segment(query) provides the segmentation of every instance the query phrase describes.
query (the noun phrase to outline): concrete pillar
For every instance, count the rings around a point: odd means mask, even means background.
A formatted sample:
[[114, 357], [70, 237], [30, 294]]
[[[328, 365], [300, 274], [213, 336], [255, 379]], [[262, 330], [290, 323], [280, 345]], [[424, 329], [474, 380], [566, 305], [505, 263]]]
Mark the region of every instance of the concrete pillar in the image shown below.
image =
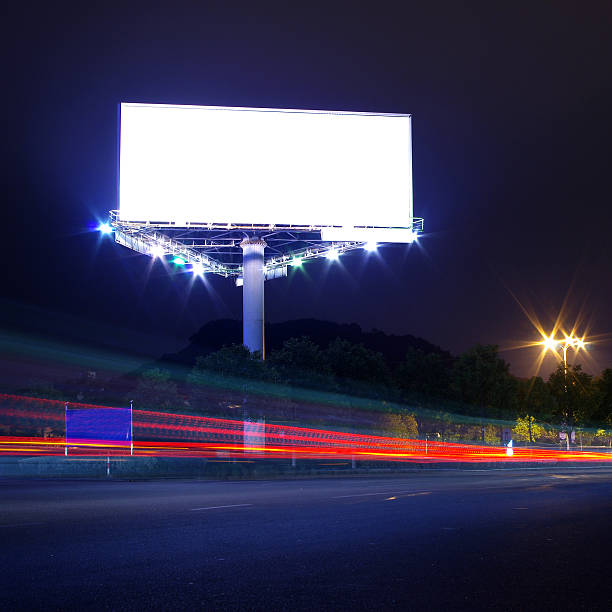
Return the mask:
[[243, 344], [252, 352], [257, 351], [265, 358], [264, 326], [264, 251], [266, 244], [264, 240], [256, 238], [246, 238], [241, 243], [243, 254]]

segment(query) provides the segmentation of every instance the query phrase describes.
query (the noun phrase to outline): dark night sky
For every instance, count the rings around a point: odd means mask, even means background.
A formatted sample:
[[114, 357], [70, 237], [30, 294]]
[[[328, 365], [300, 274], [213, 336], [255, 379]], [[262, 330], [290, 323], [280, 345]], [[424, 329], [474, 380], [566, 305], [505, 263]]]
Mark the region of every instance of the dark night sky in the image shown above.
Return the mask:
[[[586, 367], [593, 371], [612, 366], [612, 275], [610, 178], [612, 11], [608, 2], [430, 2], [356, 5], [289, 3], [273, 9], [257, 3], [208, 5], [204, 3], [22, 3], [9, 9], [3, 54], [7, 63], [4, 140], [3, 241], [6, 248], [2, 293], [4, 309], [24, 308], [20, 323], [13, 316], [8, 325], [27, 329], [36, 317], [39, 326], [59, 315], [76, 316], [85, 329], [133, 340], [142, 332], [151, 351], [175, 348], [208, 319], [241, 316], [241, 293], [230, 280], [215, 277], [191, 287], [190, 278], [170, 277], [158, 266], [147, 278], [148, 260], [91, 233], [87, 229], [116, 205], [116, 106], [119, 101], [398, 112], [413, 114], [415, 213], [425, 218], [426, 233], [419, 248], [389, 247], [377, 259], [353, 254], [335, 268], [320, 260], [285, 279], [267, 283], [266, 315], [271, 322], [304, 317], [359, 323], [363, 328], [418, 335], [457, 353], [480, 341], [510, 347], [538, 336], [510, 293], [534, 311], [548, 330], [567, 298], [565, 325], [582, 316], [578, 330], [609, 339], [593, 347]], [[537, 349], [504, 352], [517, 374], [531, 374]]]

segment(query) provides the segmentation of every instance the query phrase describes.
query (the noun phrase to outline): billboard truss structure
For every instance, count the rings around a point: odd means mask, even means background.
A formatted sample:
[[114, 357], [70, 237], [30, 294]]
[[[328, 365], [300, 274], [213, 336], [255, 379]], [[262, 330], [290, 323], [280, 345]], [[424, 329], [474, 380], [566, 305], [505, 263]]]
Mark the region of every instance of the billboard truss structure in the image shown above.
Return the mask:
[[[116, 243], [153, 258], [169, 256], [179, 257], [183, 262], [201, 274], [209, 273], [241, 279], [243, 275], [242, 253], [241, 242], [247, 238], [257, 238], [265, 242], [267, 252], [264, 261], [265, 280], [286, 276], [287, 267], [322, 257], [333, 258], [349, 251], [370, 247], [375, 242], [371, 240], [323, 240], [326, 230], [343, 229], [308, 226], [245, 225], [225, 224], [191, 224], [181, 227], [168, 223], [141, 223], [120, 221], [118, 210], [110, 211], [110, 224], [114, 231]], [[423, 218], [413, 218], [410, 228], [397, 228], [403, 231], [410, 230], [404, 242], [412, 242], [423, 230]], [[383, 244], [387, 228], [363, 228], [370, 235], [384, 238], [374, 244]]]

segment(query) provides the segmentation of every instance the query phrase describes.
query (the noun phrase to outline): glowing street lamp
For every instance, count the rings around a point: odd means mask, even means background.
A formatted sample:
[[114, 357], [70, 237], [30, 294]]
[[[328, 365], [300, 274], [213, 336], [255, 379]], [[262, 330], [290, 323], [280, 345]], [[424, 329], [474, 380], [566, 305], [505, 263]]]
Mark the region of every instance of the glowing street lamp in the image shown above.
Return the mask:
[[[568, 336], [566, 334], [563, 340], [556, 340], [553, 335], [547, 337], [540, 343], [544, 345], [545, 350], [552, 350], [556, 352], [558, 346], [562, 349], [563, 353], [564, 379], [564, 391], [566, 399], [566, 403], [568, 402], [567, 373], [567, 353], [568, 349], [573, 348], [575, 352], [586, 349], [586, 343], [583, 338], [574, 337], [573, 333]], [[566, 442], [567, 446], [567, 450], [569, 450], [569, 422]]]
[[569, 348], [573, 348], [577, 352], [581, 349], [585, 350], [587, 344], [583, 338], [574, 337], [572, 333], [571, 335], [567, 336], [567, 334], [563, 340], [556, 340], [553, 336], [547, 337], [541, 342], [547, 350], [556, 350], [559, 345], [563, 352], [564, 371], [567, 372], [567, 352]]

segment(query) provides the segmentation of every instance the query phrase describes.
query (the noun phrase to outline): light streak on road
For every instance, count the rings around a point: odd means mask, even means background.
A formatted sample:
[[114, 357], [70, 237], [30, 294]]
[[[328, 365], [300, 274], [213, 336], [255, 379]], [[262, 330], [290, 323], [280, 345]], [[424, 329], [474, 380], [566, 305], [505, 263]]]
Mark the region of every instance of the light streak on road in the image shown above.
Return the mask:
[[[210, 459], [319, 459], [432, 463], [449, 462], [485, 463], [490, 462], [612, 462], [612, 453], [523, 447], [515, 447], [513, 456], [507, 456], [505, 447], [399, 438], [293, 426], [247, 422], [248, 430], [245, 437], [245, 421], [141, 410], [133, 410], [134, 455], [145, 457], [198, 457]], [[0, 455], [28, 456], [37, 455], [64, 455], [67, 447], [69, 456], [73, 459], [102, 456], [122, 457], [130, 454], [130, 443], [91, 439], [67, 440], [63, 437], [24, 436], [0, 435]], [[36, 429], [63, 430], [64, 414], [64, 402], [1, 394], [0, 430], [24, 429], [26, 424], [35, 423]], [[109, 407], [70, 403], [72, 407], [103, 408], [108, 411]]]

